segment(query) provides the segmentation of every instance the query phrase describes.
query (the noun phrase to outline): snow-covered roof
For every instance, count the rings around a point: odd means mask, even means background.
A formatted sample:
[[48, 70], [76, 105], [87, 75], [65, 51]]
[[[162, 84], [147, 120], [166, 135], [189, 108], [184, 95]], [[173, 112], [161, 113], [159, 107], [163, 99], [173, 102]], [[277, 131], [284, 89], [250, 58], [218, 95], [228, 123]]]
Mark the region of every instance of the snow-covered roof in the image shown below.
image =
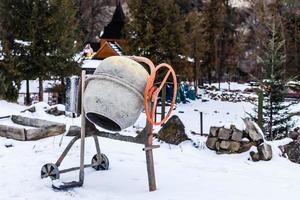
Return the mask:
[[84, 68], [97, 68], [102, 61], [102, 60], [87, 59], [85, 60], [84, 60], [81, 67]]

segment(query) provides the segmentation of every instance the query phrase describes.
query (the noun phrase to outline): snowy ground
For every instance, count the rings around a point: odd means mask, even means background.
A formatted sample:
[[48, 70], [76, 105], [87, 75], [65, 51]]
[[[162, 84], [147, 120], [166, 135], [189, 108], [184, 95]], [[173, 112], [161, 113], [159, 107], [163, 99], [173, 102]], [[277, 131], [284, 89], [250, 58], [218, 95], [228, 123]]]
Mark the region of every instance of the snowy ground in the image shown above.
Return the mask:
[[[174, 113], [181, 118], [186, 127], [186, 132], [200, 148], [195, 148], [190, 141], [185, 142], [178, 146], [161, 144], [161, 148], [154, 150], [155, 167], [158, 190], [154, 192], [148, 192], [148, 188], [145, 158], [142, 145], [122, 142], [103, 138], [99, 138], [102, 152], [106, 154], [110, 161], [110, 167], [108, 171], [96, 171], [92, 169], [85, 169], [85, 186], [65, 191], [54, 191], [51, 187], [51, 179], [40, 179], [40, 169], [43, 164], [55, 161], [72, 138], [64, 137], [61, 147], [59, 144], [63, 136], [58, 136], [30, 142], [20, 142], [0, 137], [0, 200], [23, 199], [33, 200], [38, 199], [60, 200], [75, 199], [134, 200], [148, 199], [177, 200], [196, 200], [200, 199], [211, 200], [221, 199], [226, 200], [243, 199], [247, 200], [260, 199], [289, 199], [300, 195], [300, 165], [295, 164], [286, 159], [279, 156], [278, 145], [288, 143], [289, 139], [270, 143], [273, 147], [273, 159], [268, 162], [253, 162], [248, 160], [249, 152], [233, 155], [217, 155], [205, 147], [206, 138], [190, 134], [190, 131], [199, 132], [199, 111], [204, 112], [204, 132], [208, 132], [210, 125], [226, 125], [233, 124], [242, 129], [243, 125], [241, 118], [246, 116], [245, 111], [250, 111], [253, 106], [249, 103], [235, 103], [214, 101], [202, 102], [198, 100], [189, 104], [179, 104]], [[38, 112], [32, 114], [27, 111], [24, 115], [68, 123], [67, 125], [79, 123], [79, 119], [70, 119], [63, 117], [55, 117], [45, 114], [40, 108], [46, 105], [39, 104]], [[76, 143], [63, 163], [60, 169], [79, 165], [79, 143]], [[17, 114], [26, 107], [0, 101], [0, 116], [13, 113]], [[90, 163], [91, 158], [95, 154], [95, 150], [92, 139], [88, 137], [86, 147], [86, 163]], [[134, 134], [136, 127], [141, 129], [145, 123], [145, 117], [143, 113], [135, 125], [122, 133], [125, 134]], [[78, 180], [78, 171], [60, 175], [62, 181]], [[14, 145], [8, 149], [4, 145]], [[6, 123], [3, 118], [0, 123]], [[297, 104], [294, 109], [299, 110]]]

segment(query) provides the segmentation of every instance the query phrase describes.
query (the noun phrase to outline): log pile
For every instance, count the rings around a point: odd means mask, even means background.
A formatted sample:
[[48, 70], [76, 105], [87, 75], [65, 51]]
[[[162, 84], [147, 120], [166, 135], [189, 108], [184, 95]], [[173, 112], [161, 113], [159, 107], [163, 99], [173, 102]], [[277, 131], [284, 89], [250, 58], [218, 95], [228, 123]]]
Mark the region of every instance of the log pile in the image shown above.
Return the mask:
[[210, 149], [216, 151], [217, 154], [224, 154], [241, 153], [251, 150], [249, 149], [253, 146], [257, 147], [258, 153], [253, 151], [249, 153], [253, 161], [265, 160], [266, 161], [272, 159], [272, 151], [271, 146], [265, 143], [263, 137], [261, 133], [251, 120], [245, 118], [244, 122], [246, 125], [246, 130], [241, 130], [237, 129], [234, 125], [231, 125], [230, 128], [218, 127], [211, 127], [208, 138], [206, 142], [206, 146]]

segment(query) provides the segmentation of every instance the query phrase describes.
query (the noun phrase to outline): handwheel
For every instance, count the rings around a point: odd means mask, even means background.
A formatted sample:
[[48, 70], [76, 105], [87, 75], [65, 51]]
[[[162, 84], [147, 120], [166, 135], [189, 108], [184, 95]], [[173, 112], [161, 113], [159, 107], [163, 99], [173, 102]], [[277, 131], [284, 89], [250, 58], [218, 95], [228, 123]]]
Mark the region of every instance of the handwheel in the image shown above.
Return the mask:
[[97, 170], [108, 170], [109, 166], [109, 161], [106, 155], [105, 154], [101, 154], [101, 158], [99, 158], [98, 154], [95, 154], [92, 159], [91, 164], [94, 166], [92, 166], [95, 170], [99, 171]]
[[[175, 105], [177, 88], [177, 81], [175, 72], [171, 66], [167, 64], [163, 63], [157, 66], [151, 73], [148, 79], [144, 94], [144, 103], [145, 111], [147, 119], [151, 124], [156, 125], [160, 125], [164, 123], [169, 117], [170, 116], [174, 106]], [[173, 91], [173, 97], [172, 99], [170, 108], [164, 119], [160, 120], [162, 121], [157, 122], [154, 120], [155, 116], [156, 107], [157, 107], [158, 96], [169, 77], [171, 75], [172, 75], [173, 83], [174, 84]], [[157, 72], [162, 68], [167, 68], [167, 72], [159, 86], [160, 87], [154, 87], [154, 83]], [[152, 109], [150, 112], [148, 103], [150, 102], [154, 105], [152, 105]]]
[[59, 173], [58, 167], [54, 164], [52, 163], [48, 163], [44, 165], [41, 169], [41, 178], [45, 178], [50, 177], [52, 180], [59, 179], [60, 174]]

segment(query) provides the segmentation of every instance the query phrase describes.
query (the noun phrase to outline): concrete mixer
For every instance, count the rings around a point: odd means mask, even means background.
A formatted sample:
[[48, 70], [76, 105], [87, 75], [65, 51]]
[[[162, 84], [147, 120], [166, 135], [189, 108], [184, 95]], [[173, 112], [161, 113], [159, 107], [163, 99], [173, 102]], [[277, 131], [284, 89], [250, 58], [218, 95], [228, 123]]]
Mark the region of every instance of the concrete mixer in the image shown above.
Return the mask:
[[[81, 81], [81, 127], [71, 127], [68, 134], [74, 136], [55, 164], [51, 163], [45, 164], [41, 170], [41, 178], [49, 177], [53, 180], [60, 179], [60, 174], [76, 170], [79, 170], [79, 181], [61, 182], [58, 184], [53, 184], [53, 188], [58, 189], [65, 189], [75, 187], [82, 186], [84, 181], [84, 168], [88, 167], [92, 167], [97, 170], [107, 170], [109, 167], [109, 161], [106, 155], [101, 152], [97, 136], [124, 141], [137, 143], [146, 145], [143, 149], [145, 151], [149, 186], [150, 191], [156, 190], [153, 156], [152, 150], [159, 147], [159, 145], [153, 145], [153, 125], [161, 125], [167, 120], [171, 113], [175, 104], [177, 87], [176, 74], [170, 65], [163, 63], [155, 66], [148, 58], [132, 56], [128, 57], [122, 56], [112, 56], [102, 61], [92, 75], [87, 75], [85, 70], [82, 70]], [[159, 121], [155, 121], [155, 114], [159, 95], [170, 76], [174, 84], [173, 97], [169, 110], [165, 117]], [[73, 145], [79, 139], [81, 139], [80, 158], [80, 166], [67, 169], [59, 170], [58, 168]], [[122, 135], [118, 133], [100, 131], [95, 127], [97, 126], [110, 131], [120, 131], [134, 125], [134, 124], [144, 109], [147, 120], [146, 127], [135, 137]], [[85, 136], [93, 137], [97, 152], [92, 159], [91, 164], [84, 164]], [[154, 84], [159, 72], [165, 74], [162, 79], [159, 85]], [[142, 64], [148, 66], [148, 73]]]

